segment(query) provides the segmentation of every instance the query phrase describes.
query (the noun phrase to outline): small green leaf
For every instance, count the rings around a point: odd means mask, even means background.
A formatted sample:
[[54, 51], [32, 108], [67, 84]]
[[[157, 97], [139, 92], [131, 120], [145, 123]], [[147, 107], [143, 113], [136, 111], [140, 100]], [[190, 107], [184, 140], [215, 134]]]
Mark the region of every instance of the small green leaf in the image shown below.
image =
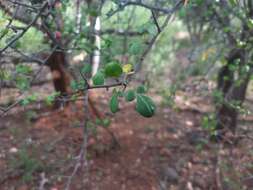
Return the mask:
[[96, 123], [98, 125], [102, 125], [102, 119], [96, 118], [95, 124]]
[[122, 91], [117, 91], [118, 96], [120, 97], [124, 97], [124, 92]]
[[0, 35], [3, 36], [7, 35], [9, 31], [8, 28], [6, 28], [0, 32]]
[[52, 105], [52, 104], [55, 100], [60, 94], [60, 92], [53, 92], [52, 94], [46, 97], [45, 102], [47, 105]]
[[104, 118], [106, 119], [101, 119], [97, 118], [95, 122], [97, 126], [98, 125], [105, 127], [109, 127], [110, 123], [111, 123], [110, 119]]
[[145, 86], [143, 85], [139, 86], [138, 85], [136, 92], [140, 94], [146, 93], [146, 91], [147, 91]]
[[111, 98], [109, 103], [110, 105], [110, 109], [112, 113], [116, 113], [119, 109], [119, 105], [118, 96], [117, 94], [113, 94]]
[[24, 91], [28, 89], [29, 87], [29, 81], [27, 77], [25, 77], [21, 76], [23, 77], [19, 76], [15, 79], [16, 85], [16, 87], [19, 89]]
[[92, 78], [93, 84], [96, 85], [103, 85], [105, 81], [104, 76], [101, 72], [97, 72]]
[[86, 82], [83, 80], [78, 81], [72, 80], [70, 84], [71, 89], [75, 91], [82, 89], [86, 86]]
[[133, 55], [136, 55], [140, 53], [142, 48], [141, 43], [137, 41], [138, 42], [135, 42], [131, 43], [129, 49], [129, 53]]
[[72, 80], [70, 84], [71, 89], [74, 90], [78, 90], [78, 83], [76, 81]]
[[108, 77], [119, 77], [123, 72], [122, 68], [120, 64], [116, 62], [112, 62], [108, 64], [107, 64], [105, 68], [105, 75]]
[[32, 103], [36, 102], [36, 101], [38, 97], [39, 96], [35, 93], [21, 100], [20, 104], [23, 106], [25, 106]]
[[154, 115], [156, 108], [156, 107], [152, 99], [151, 98], [144, 95], [142, 95], [138, 94], [137, 97], [136, 111], [140, 114], [145, 117], [152, 117]]
[[103, 126], [105, 127], [109, 127], [109, 126], [111, 123], [110, 119], [103, 119]]
[[22, 74], [30, 74], [32, 72], [32, 68], [30, 66], [26, 65], [20, 65], [20, 64], [15, 67], [17, 68], [15, 68], [17, 73]]
[[129, 102], [134, 100], [135, 98], [135, 94], [134, 90], [128, 90], [125, 95], [125, 100]]
[[72, 101], [76, 101], [78, 97], [79, 96], [75, 94], [71, 96], [70, 100]]
[[0, 69], [0, 79], [3, 80], [11, 80], [11, 76], [10, 72], [7, 71], [2, 69], [1, 71]]
[[229, 2], [232, 6], [236, 6], [237, 3], [236, 0], [229, 0]]

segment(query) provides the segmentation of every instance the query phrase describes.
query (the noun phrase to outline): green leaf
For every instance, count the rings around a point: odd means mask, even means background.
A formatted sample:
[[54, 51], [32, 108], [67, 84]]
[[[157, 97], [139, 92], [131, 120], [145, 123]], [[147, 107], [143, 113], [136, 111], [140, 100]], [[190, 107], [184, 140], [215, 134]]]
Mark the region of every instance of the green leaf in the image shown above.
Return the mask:
[[115, 113], [119, 110], [119, 106], [118, 95], [117, 94], [113, 94], [111, 98], [109, 103], [111, 112], [114, 113]]
[[72, 80], [70, 84], [72, 90], [78, 90], [78, 83], [76, 81]]
[[83, 80], [78, 81], [72, 80], [70, 84], [71, 89], [75, 91], [82, 89], [86, 86], [86, 82]]
[[122, 68], [120, 64], [116, 62], [112, 62], [108, 64], [107, 64], [105, 68], [105, 75], [108, 77], [119, 77], [123, 72]]
[[104, 39], [102, 46], [102, 47], [106, 49], [106, 48], [110, 48], [112, 45], [112, 39], [106, 38], [108, 39]]
[[118, 96], [120, 97], [124, 97], [124, 92], [122, 91], [117, 91]]
[[52, 104], [55, 100], [60, 94], [60, 92], [53, 92], [52, 94], [46, 97], [45, 101], [47, 105], [52, 105]]
[[151, 98], [144, 95], [142, 95], [138, 94], [137, 97], [136, 111], [140, 114], [145, 117], [152, 117], [154, 115], [156, 108], [156, 107], [152, 99]]
[[27, 77], [23, 77], [19, 76], [15, 79], [16, 85], [16, 87], [21, 90], [23, 90], [23, 91], [28, 89], [29, 87], [29, 81]]
[[0, 79], [3, 80], [11, 80], [11, 76], [10, 72], [9, 72], [5, 70], [0, 70]]
[[92, 78], [93, 84], [96, 85], [103, 85], [105, 81], [104, 76], [101, 72], [97, 72]]
[[89, 15], [95, 17], [100, 16], [100, 14], [97, 10], [93, 9], [89, 11]]
[[102, 119], [96, 118], [95, 123], [98, 125], [102, 125], [103, 124]]
[[140, 94], [146, 93], [146, 91], [147, 91], [145, 86], [143, 85], [139, 86], [138, 85], [136, 92]]
[[97, 118], [95, 122], [97, 126], [98, 125], [105, 127], [109, 127], [110, 123], [111, 123], [110, 119], [104, 118], [106, 119], [101, 119]]
[[186, 11], [185, 7], [182, 7], [178, 12], [180, 18], [182, 18], [186, 17]]
[[109, 127], [109, 126], [111, 123], [110, 119], [103, 119], [103, 126], [105, 127]]
[[36, 101], [38, 97], [39, 96], [35, 93], [21, 100], [20, 104], [23, 106], [25, 106]]
[[128, 90], [125, 95], [125, 100], [129, 102], [134, 100], [135, 98], [135, 94], [134, 90]]
[[236, 6], [237, 3], [236, 0], [229, 0], [229, 1], [232, 6]]
[[24, 65], [17, 65], [16, 68], [15, 67], [17, 73], [22, 74], [30, 74], [32, 72], [32, 68], [30, 66]]
[[0, 33], [0, 36], [4, 36], [8, 34], [9, 31], [8, 28], [3, 29]]
[[138, 42], [135, 42], [131, 43], [129, 49], [129, 53], [133, 55], [136, 55], [140, 53], [142, 48], [141, 43], [137, 41]]

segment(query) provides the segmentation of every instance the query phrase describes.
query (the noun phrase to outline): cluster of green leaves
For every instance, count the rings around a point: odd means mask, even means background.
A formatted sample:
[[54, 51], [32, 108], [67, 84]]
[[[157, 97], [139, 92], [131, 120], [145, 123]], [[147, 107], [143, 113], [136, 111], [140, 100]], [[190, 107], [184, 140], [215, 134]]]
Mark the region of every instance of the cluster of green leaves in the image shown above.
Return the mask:
[[43, 168], [43, 164], [37, 159], [29, 154], [27, 150], [24, 148], [22, 148], [22, 149], [18, 151], [17, 157], [13, 158], [11, 161], [11, 165], [15, 168], [21, 169], [23, 171], [22, 180], [25, 182], [29, 182], [34, 179], [34, 175], [35, 173]]
[[[43, 43], [43, 34], [39, 31], [34, 28], [30, 28], [24, 35], [22, 38], [12, 45], [12, 47], [21, 49], [22, 50], [26, 52], [32, 53], [48, 47], [47, 45]], [[14, 38], [17, 35], [19, 35], [9, 28], [6, 28], [7, 23], [9, 18], [0, 10], [0, 36], [4, 36], [3, 37], [0, 42], [0, 48], [2, 48], [6, 46], [8, 42]], [[14, 20], [13, 23], [15, 26], [20, 27], [24, 27], [24, 24]]]
[[213, 114], [209, 114], [211, 115], [207, 115], [202, 118], [202, 125], [203, 129], [205, 129], [209, 131], [210, 135], [211, 135], [215, 136], [217, 132], [216, 129], [217, 122], [216, 120], [216, 116]]
[[115, 61], [108, 63], [103, 70], [101, 70], [95, 74], [92, 78], [93, 84], [96, 85], [104, 85], [105, 81], [105, 78], [118, 78], [123, 74], [123, 70], [122, 67], [119, 62]]
[[16, 64], [15, 71], [15, 76], [14, 80], [16, 84], [17, 88], [20, 88], [18, 89], [25, 91], [23, 90], [27, 90], [30, 86], [30, 85], [29, 79], [31, 78], [32, 70], [31, 66], [22, 64], [18, 64], [17, 66]]
[[118, 91], [114, 89], [114, 90], [109, 103], [109, 106], [112, 113], [115, 113], [119, 111], [119, 98], [124, 98], [126, 102], [131, 102], [135, 100], [135, 110], [141, 115], [145, 117], [151, 117], [155, 114], [156, 108], [155, 104], [151, 98], [143, 94], [146, 93], [146, 89], [145, 87], [141, 85], [135, 89], [127, 90], [126, 92], [122, 91]]
[[37, 101], [38, 97], [38, 95], [39, 94], [35, 93], [33, 94], [29, 96], [28, 96], [20, 101], [20, 103], [22, 106], [26, 106], [33, 103]]
[[5, 69], [1, 69], [0, 72], [0, 80], [5, 81], [10, 81], [11, 80], [11, 76], [10, 72]]

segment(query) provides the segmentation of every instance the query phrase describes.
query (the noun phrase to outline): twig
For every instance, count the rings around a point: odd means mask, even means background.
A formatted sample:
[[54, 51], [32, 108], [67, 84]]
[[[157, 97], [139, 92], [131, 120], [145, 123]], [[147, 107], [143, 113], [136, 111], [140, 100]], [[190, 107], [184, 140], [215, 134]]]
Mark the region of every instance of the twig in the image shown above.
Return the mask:
[[88, 165], [87, 162], [87, 152], [88, 138], [89, 132], [88, 127], [88, 123], [90, 116], [88, 109], [88, 94], [87, 90], [83, 92], [85, 93], [84, 98], [83, 104], [84, 103], [85, 115], [83, 127], [83, 141], [81, 147], [81, 149], [77, 158], [78, 158], [77, 162], [76, 163], [73, 171], [71, 175], [68, 179], [65, 189], [65, 190], [69, 190], [71, 186], [72, 181], [77, 172], [78, 172], [79, 168], [82, 168], [83, 165]]
[[[172, 15], [172, 13], [168, 15], [165, 20], [161, 27], [159, 25], [159, 29], [155, 36], [152, 38], [147, 47], [144, 51], [135, 67], [135, 72], [136, 72], [140, 71], [143, 63], [146, 57], [153, 47], [159, 36], [161, 32], [162, 31], [164, 30], [168, 23]], [[178, 8], [181, 3], [178, 3], [175, 7], [175, 11]]]
[[161, 29], [158, 22], [154, 11], [152, 9], [151, 14], [152, 12], [152, 17], [156, 26], [158, 33], [161, 33]]
[[221, 150], [222, 144], [220, 144], [219, 143], [217, 152], [216, 156], [215, 169], [215, 178], [216, 188], [219, 190], [223, 190], [223, 186], [221, 180], [222, 176], [221, 175], [220, 164], [221, 166], [220, 150]]
[[45, 185], [50, 181], [45, 177], [45, 173], [43, 173], [45, 172], [41, 173], [41, 179], [39, 187], [39, 190], [45, 190]]

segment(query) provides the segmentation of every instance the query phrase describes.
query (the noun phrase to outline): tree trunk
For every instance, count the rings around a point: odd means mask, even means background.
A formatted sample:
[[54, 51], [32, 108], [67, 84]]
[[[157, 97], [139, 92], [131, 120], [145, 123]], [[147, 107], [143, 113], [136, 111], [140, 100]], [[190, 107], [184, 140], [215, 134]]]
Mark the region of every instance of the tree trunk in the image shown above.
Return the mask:
[[[245, 67], [245, 51], [241, 49], [236, 49], [231, 51], [227, 58], [227, 64], [221, 68], [218, 75], [217, 88], [222, 94], [223, 98], [221, 102], [216, 105], [216, 118], [217, 122], [216, 129], [218, 131], [223, 131], [217, 136], [222, 137], [227, 130], [231, 130], [235, 134], [237, 124], [238, 112], [238, 106], [241, 106], [244, 101], [248, 84], [250, 79], [251, 69], [246, 72], [241, 72], [243, 67]], [[232, 70], [231, 67], [236, 65], [237, 60], [239, 61], [238, 70]]]
[[[52, 77], [52, 79], [55, 91], [60, 93], [61, 96], [65, 96], [69, 94], [71, 92], [70, 85], [71, 77], [66, 67], [67, 63], [65, 52], [55, 50], [48, 59], [46, 63], [47, 65], [50, 69]], [[57, 101], [54, 103], [55, 108], [59, 108], [63, 102]]]
[[70, 91], [70, 86], [69, 88], [70, 82], [70, 76], [65, 67], [66, 63], [66, 60], [65, 53], [63, 52], [55, 50], [49, 58], [47, 62], [47, 64], [50, 69], [52, 74], [53, 82], [55, 90], [56, 91], [61, 93], [61, 95], [67, 95]]

